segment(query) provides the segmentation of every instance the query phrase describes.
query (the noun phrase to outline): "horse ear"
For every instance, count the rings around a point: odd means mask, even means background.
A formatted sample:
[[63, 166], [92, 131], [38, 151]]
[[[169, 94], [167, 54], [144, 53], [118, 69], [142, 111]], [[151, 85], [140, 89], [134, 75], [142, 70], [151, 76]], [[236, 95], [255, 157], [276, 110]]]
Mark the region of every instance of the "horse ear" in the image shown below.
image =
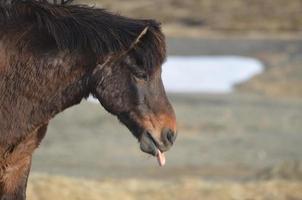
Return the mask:
[[139, 43], [141, 39], [148, 31], [149, 27], [148, 26], [144, 28], [135, 40], [130, 46], [127, 50], [119, 55], [109, 55], [105, 61], [102, 64], [98, 63], [93, 73], [94, 74], [98, 71], [103, 69], [105, 66], [110, 65], [114, 65], [116, 61], [126, 58], [129, 52]]
[[143, 36], [147, 34], [149, 28], [148, 26], [146, 27], [142, 30], [138, 36], [132, 43], [128, 49], [119, 56], [119, 58], [122, 58], [126, 60], [126, 61], [130, 59], [127, 59], [127, 56], [130, 54], [128, 54], [140, 41]]
[[131, 44], [129, 49], [128, 49], [126, 53], [127, 53], [133, 49], [140, 41], [143, 36], [147, 34], [149, 27], [148, 26], [144, 28], [133, 43]]

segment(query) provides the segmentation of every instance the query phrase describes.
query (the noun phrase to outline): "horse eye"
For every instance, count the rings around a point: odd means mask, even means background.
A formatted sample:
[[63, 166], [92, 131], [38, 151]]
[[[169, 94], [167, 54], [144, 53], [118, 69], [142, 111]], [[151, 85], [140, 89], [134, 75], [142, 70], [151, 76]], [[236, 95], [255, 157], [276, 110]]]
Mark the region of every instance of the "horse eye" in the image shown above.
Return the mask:
[[148, 76], [147, 73], [143, 72], [135, 72], [134, 75], [136, 78], [147, 81], [148, 80]]
[[138, 66], [134, 64], [130, 63], [132, 64], [126, 63], [131, 72], [134, 77], [134, 78], [147, 81], [149, 78], [147, 72]]

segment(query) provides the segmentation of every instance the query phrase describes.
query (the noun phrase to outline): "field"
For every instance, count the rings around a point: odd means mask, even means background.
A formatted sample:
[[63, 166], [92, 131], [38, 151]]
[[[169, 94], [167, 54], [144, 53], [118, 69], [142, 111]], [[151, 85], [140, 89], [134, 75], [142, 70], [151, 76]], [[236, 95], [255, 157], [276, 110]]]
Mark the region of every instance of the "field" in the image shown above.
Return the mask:
[[226, 182], [222, 183], [208, 182], [193, 179], [187, 179], [176, 181], [138, 180], [117, 180], [95, 181], [89, 181], [76, 179], [57, 177], [33, 176], [28, 189], [29, 199], [34, 200], [62, 199], [63, 200], [71, 199], [76, 200], [113, 200], [117, 199], [130, 200], [172, 200], [176, 199], [183, 200], [211, 200], [215, 199], [220, 200], [249, 200], [253, 199], [262, 200], [297, 200], [301, 199], [302, 193], [302, 185], [298, 182], [292, 182], [277, 180], [274, 181], [242, 183]]
[[176, 144], [167, 154], [167, 166], [159, 169], [155, 159], [141, 152], [138, 143], [125, 127], [99, 105], [85, 102], [64, 112], [52, 120], [46, 137], [34, 156], [32, 173], [28, 191], [29, 199], [37, 200], [60, 199], [64, 200], [75, 199], [208, 199], [286, 199], [302, 199], [301, 189], [302, 185], [302, 137], [301, 133], [302, 127], [301, 75], [300, 59], [301, 49], [301, 41], [296, 39], [276, 39], [272, 40], [260, 39], [202, 39], [168, 38], [168, 50], [170, 55], [237, 55], [253, 57], [263, 60], [267, 71], [247, 82], [239, 85], [233, 94], [169, 94], [178, 118], [179, 136]]
[[114, 0], [76, 0], [76, 2], [83, 2], [105, 8], [111, 11], [124, 15], [137, 18], [149, 18], [156, 19], [162, 22], [167, 35], [170, 36], [187, 36], [199, 38], [201, 36], [229, 36], [233, 37], [237, 35], [255, 36], [260, 35], [264, 36], [273, 35], [301, 35], [302, 19], [301, 9], [302, 5], [302, 0], [268, 0], [264, 1], [258, 0], [249, 1], [245, 0], [227, 0], [223, 1], [217, 0], [189, 0], [185, 1], [177, 0], [167, 0], [163, 1], [159, 0]]
[[[60, 199], [64, 200], [75, 199], [188, 199], [266, 199], [302, 200], [302, 134], [302, 117], [301, 84], [293, 85], [292, 80], [301, 81], [299, 62], [301, 50], [301, 40], [211, 39], [184, 39], [168, 38], [169, 55], [243, 55], [261, 59], [266, 64], [266, 72], [245, 83], [238, 85], [234, 93], [228, 94], [168, 94], [178, 117], [179, 136], [175, 145], [167, 154], [167, 165], [163, 168], [158, 167], [155, 159], [141, 152], [138, 143], [125, 127], [99, 105], [83, 101], [80, 105], [67, 110], [52, 120], [46, 137], [34, 155], [33, 166], [28, 191], [29, 199], [37, 200]], [[290, 54], [283, 49], [295, 49]], [[278, 87], [283, 82], [287, 87]], [[272, 70], [280, 73], [270, 74]], [[280, 55], [292, 55], [286, 58]]]
[[[53, 120], [46, 138], [34, 156], [33, 172], [44, 175], [35, 175], [30, 179], [29, 194], [34, 199], [53, 199], [56, 195], [63, 199], [85, 199], [86, 194], [91, 199], [119, 199], [122, 195], [127, 199], [163, 199], [186, 199], [187, 194], [192, 199], [204, 198], [209, 199], [301, 199], [302, 181], [301, 147], [302, 137], [301, 133], [302, 103], [299, 99], [275, 99], [250, 95], [237, 94], [227, 95], [170, 95], [177, 113], [179, 124], [179, 137], [175, 146], [167, 155], [167, 165], [163, 168], [158, 167], [155, 159], [140, 152], [138, 145], [133, 137], [114, 117], [109, 115], [97, 104], [86, 102], [63, 113]], [[67, 176], [75, 178], [65, 178], [60, 176]], [[57, 176], [45, 176], [45, 174]]]
[[302, 44], [301, 35], [302, 19], [301, 13], [302, 0], [250, 1], [236, 0], [220, 1], [200, 0], [180, 1], [176, 0], [158, 1], [139, 0], [115, 1], [104, 0], [95, 2], [96, 6], [101, 6], [128, 16], [143, 18], [155, 18], [163, 22], [163, 28], [167, 36], [168, 55], [236, 55], [257, 58], [265, 64], [265, 72], [244, 83], [238, 85], [232, 94], [168, 94], [176, 112], [178, 120], [179, 136], [175, 145], [167, 154], [167, 165], [163, 168], [158, 167], [155, 159], [141, 152], [138, 143], [125, 127], [99, 105], [84, 101], [79, 105], [65, 111], [52, 120], [46, 137], [34, 155], [32, 171], [28, 188], [29, 200], [48, 200], [52, 199], [69, 200], [112, 200], [117, 199], [136, 200], [192, 200], [207, 199], [214, 200], [302, 200], [302, 194], [302, 86]]

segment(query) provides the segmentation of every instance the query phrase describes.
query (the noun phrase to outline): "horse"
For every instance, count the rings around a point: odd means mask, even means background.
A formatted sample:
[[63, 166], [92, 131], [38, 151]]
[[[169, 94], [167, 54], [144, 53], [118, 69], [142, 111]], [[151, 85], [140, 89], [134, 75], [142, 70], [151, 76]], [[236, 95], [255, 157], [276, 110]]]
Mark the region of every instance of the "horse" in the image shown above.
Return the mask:
[[121, 16], [102, 9], [81, 5], [70, 4], [65, 1], [54, 3], [43, 0], [0, 0], [0, 152], [0, 199], [21, 200], [26, 199], [26, 187], [34, 150], [38, 147], [46, 133], [49, 121], [59, 113], [68, 108], [79, 103], [91, 95], [95, 97], [104, 108], [126, 126], [138, 141], [141, 150], [158, 158], [160, 166], [165, 164], [164, 152], [170, 149], [174, 143], [177, 135], [175, 113], [166, 95], [161, 76], [161, 67], [166, 58], [166, 49], [165, 38], [157, 21], [150, 19], [134, 19]]

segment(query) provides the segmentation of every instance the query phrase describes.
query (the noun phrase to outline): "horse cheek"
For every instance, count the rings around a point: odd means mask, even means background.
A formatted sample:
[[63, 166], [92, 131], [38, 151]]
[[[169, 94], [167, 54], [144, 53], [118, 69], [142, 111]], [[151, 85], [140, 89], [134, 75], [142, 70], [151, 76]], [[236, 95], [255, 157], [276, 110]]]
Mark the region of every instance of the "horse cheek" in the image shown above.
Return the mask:
[[98, 87], [96, 91], [97, 95], [96, 95], [103, 107], [109, 112], [115, 115], [116, 115], [127, 110], [127, 99], [124, 97], [127, 97], [126, 92], [124, 87], [120, 86], [125, 84], [123, 84], [116, 82], [105, 82], [105, 83], [102, 87]]

